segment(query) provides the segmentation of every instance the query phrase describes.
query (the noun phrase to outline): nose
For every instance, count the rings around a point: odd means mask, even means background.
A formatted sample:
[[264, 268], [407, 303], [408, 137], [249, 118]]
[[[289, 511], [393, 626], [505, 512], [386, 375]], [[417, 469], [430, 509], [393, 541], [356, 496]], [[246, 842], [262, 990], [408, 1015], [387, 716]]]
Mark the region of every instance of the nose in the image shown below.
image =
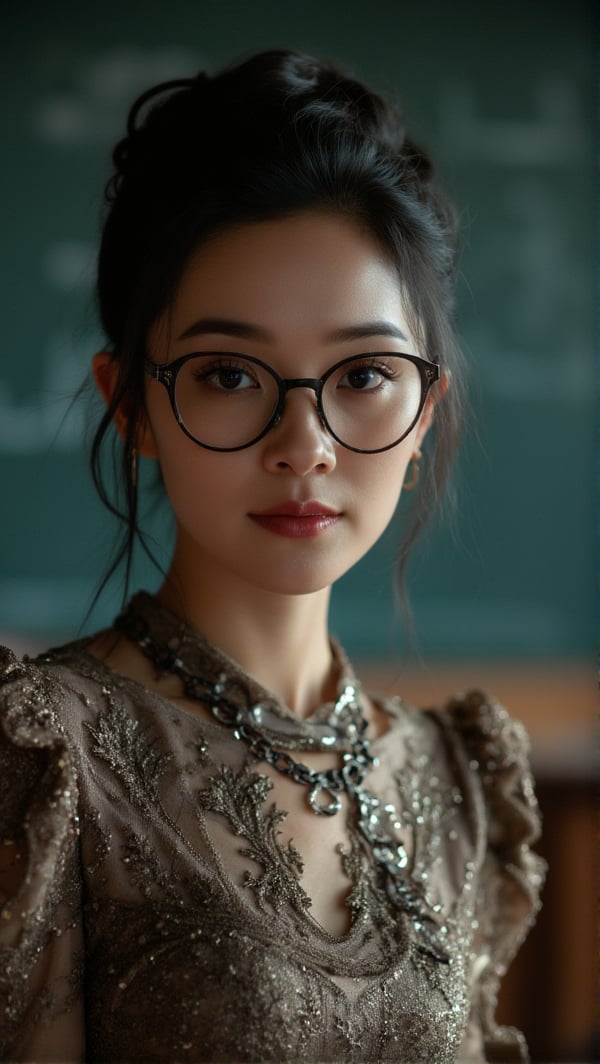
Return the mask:
[[305, 476], [313, 472], [323, 473], [332, 471], [336, 464], [336, 443], [321, 420], [318, 411], [314, 392], [305, 388], [295, 388], [287, 392], [283, 414], [280, 421], [264, 438], [263, 460], [266, 468], [273, 472], [292, 472], [299, 476]]

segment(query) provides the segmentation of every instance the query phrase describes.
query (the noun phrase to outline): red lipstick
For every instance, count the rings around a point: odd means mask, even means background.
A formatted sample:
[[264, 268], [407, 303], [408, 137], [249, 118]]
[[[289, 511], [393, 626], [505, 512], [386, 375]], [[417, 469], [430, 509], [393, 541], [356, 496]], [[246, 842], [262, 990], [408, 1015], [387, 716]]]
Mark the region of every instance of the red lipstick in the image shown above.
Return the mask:
[[259, 525], [279, 535], [294, 538], [310, 537], [317, 536], [331, 527], [341, 519], [341, 513], [317, 501], [311, 500], [304, 502], [290, 500], [276, 505], [269, 509], [258, 513], [250, 513], [249, 517]]

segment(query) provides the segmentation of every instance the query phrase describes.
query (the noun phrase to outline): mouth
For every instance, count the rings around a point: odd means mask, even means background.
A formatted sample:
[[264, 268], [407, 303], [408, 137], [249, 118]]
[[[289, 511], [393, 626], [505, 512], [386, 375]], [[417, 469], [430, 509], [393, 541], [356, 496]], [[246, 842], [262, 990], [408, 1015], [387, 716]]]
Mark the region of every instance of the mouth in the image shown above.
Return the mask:
[[262, 527], [278, 535], [293, 538], [301, 538], [317, 536], [325, 532], [339, 522], [343, 516], [342, 513], [317, 501], [312, 500], [301, 502], [290, 500], [258, 513], [252, 513], [248, 515], [253, 521]]
[[304, 518], [305, 517], [336, 516], [341, 516], [340, 512], [317, 501], [311, 500], [304, 502], [299, 502], [294, 500], [290, 500], [276, 505], [269, 509], [249, 515], [255, 517], [266, 517], [275, 516]]

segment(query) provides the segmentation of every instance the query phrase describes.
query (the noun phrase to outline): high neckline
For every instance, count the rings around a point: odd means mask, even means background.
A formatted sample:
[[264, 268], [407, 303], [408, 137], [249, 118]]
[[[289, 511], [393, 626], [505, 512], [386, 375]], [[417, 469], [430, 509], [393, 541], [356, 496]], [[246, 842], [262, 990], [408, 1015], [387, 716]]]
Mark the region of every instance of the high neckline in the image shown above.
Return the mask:
[[299, 738], [314, 738], [314, 727], [321, 729], [330, 719], [335, 706], [346, 690], [351, 686], [360, 697], [360, 684], [343, 649], [337, 640], [330, 637], [333, 660], [337, 675], [336, 686], [336, 700], [319, 704], [305, 718], [300, 718], [272, 691], [261, 683], [224, 651], [213, 643], [189, 622], [176, 613], [147, 591], [139, 591], [130, 599], [121, 616], [140, 619], [147, 625], [154, 640], [178, 655], [185, 662], [188, 669], [216, 684], [225, 675], [229, 692], [238, 690], [240, 698], [254, 706], [260, 706], [267, 717], [274, 716], [280, 721], [286, 734], [291, 738], [296, 732]]

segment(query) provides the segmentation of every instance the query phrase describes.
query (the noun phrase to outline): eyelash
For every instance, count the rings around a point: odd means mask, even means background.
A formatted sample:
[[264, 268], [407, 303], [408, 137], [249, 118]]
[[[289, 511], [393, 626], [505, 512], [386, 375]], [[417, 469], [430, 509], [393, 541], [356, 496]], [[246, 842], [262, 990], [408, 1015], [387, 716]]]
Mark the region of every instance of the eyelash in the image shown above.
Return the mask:
[[361, 372], [378, 374], [380, 379], [375, 385], [366, 389], [357, 388], [350, 390], [358, 392], [365, 390], [372, 394], [384, 387], [387, 382], [392, 382], [397, 381], [400, 377], [400, 373], [394, 371], [392, 367], [384, 362], [380, 362], [372, 361], [368, 356], [362, 361], [357, 361], [350, 366], [342, 367], [343, 371], [338, 382], [338, 387], [340, 382], [354, 374], [360, 374]]
[[399, 375], [393, 370], [391, 366], [383, 362], [375, 362], [371, 361], [372, 356], [366, 355], [361, 363], [359, 355], [358, 358], [352, 365], [352, 369], [371, 369], [382, 373], [388, 379], [394, 379]]
[[194, 373], [194, 378], [199, 381], [203, 381], [208, 379], [213, 375], [220, 372], [235, 371], [251, 376], [251, 363], [244, 361], [236, 361], [234, 356], [226, 356], [226, 358], [220, 358], [212, 362], [208, 362], [203, 366], [202, 370]]
[[[215, 362], [208, 362], [202, 372], [197, 374], [198, 379], [203, 379], [211, 373], [220, 370], [238, 370], [242, 372], [251, 372], [252, 363], [247, 360], [246, 356], [227, 353], [222, 356], [218, 355]], [[362, 356], [356, 356], [356, 361], [352, 363], [352, 369], [371, 369], [379, 371], [388, 379], [395, 379], [397, 374], [390, 365], [384, 362], [374, 362], [370, 360], [376, 356], [366, 354]]]

